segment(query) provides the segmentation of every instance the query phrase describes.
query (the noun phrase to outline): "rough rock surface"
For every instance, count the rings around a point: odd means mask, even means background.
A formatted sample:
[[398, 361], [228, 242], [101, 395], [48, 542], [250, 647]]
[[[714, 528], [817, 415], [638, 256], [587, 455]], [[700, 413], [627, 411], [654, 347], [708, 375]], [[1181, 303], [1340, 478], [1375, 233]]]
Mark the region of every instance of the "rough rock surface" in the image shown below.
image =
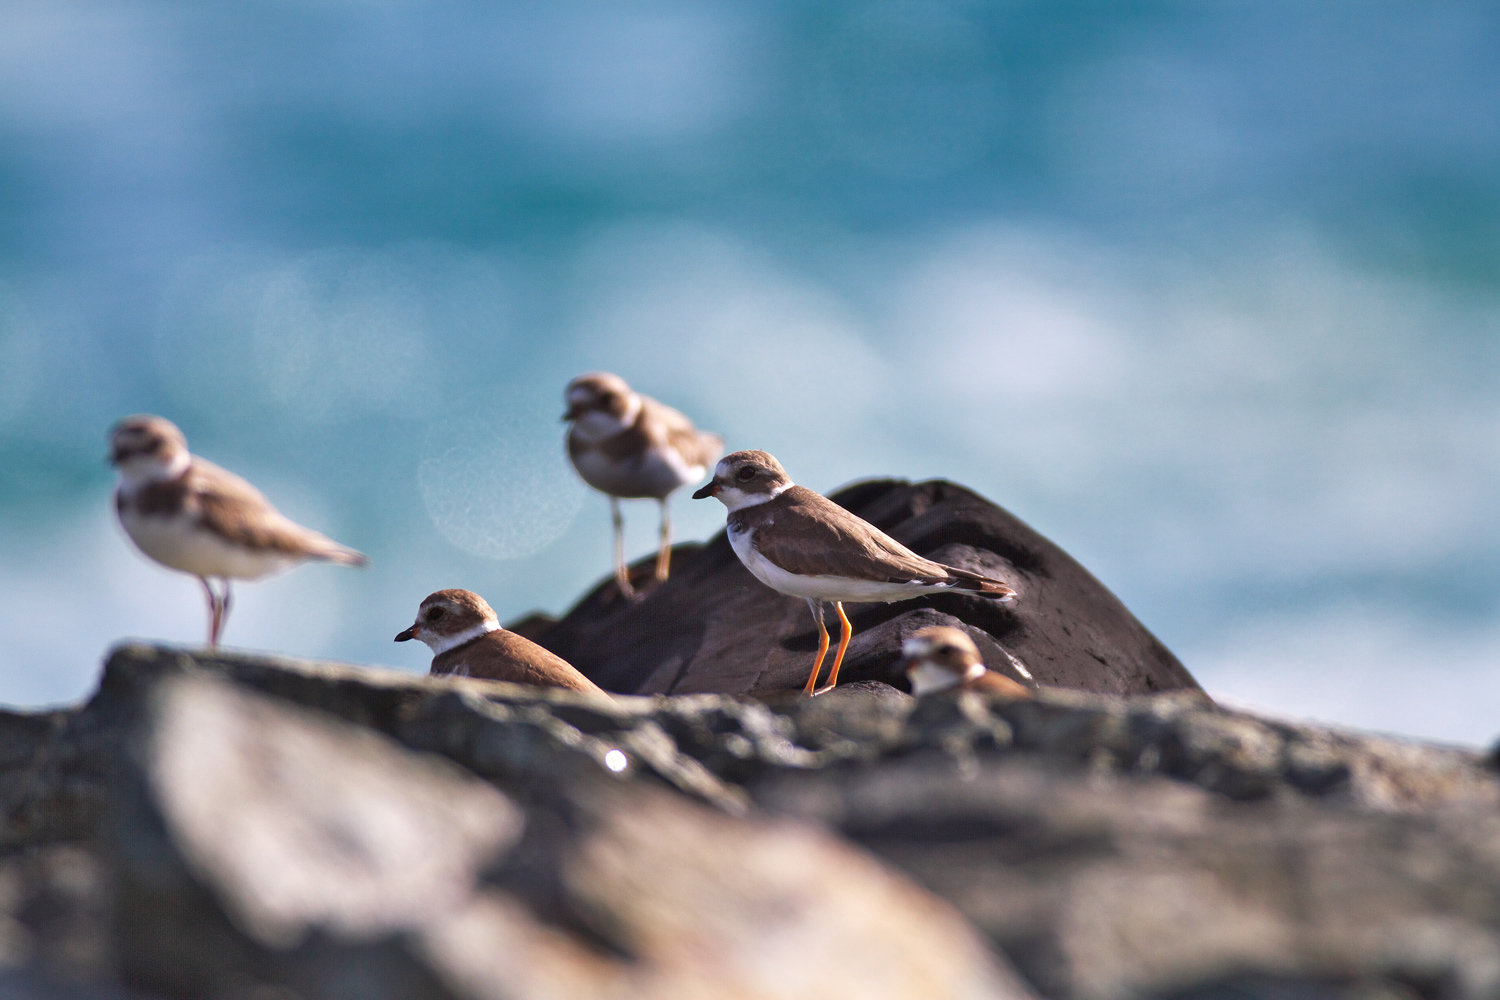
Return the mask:
[[[967, 595], [937, 595], [894, 604], [848, 605], [856, 634], [841, 672], [841, 681], [877, 680], [906, 688], [896, 666], [902, 639], [916, 629], [933, 624], [960, 625], [975, 638], [989, 667], [1027, 684], [1006, 653], [1018, 658], [1039, 684], [1121, 695], [1199, 687], [1181, 663], [1098, 581], [1064, 551], [1003, 509], [953, 482], [879, 480], [850, 486], [830, 497], [926, 557], [1001, 577], [1019, 592], [1013, 605]], [[748, 574], [720, 531], [708, 544], [675, 547], [671, 579], [634, 602], [622, 599], [612, 579], [603, 582], [560, 621], [537, 615], [510, 626], [564, 657], [609, 691], [637, 694], [711, 692], [741, 694], [800, 688], [806, 681], [817, 644], [817, 631], [804, 601], [779, 595]], [[647, 586], [652, 558], [634, 567], [641, 586]]]
[[1220, 709], [1192, 691], [1135, 698], [1044, 690], [1034, 702], [992, 702], [972, 693], [915, 700], [878, 683], [858, 683], [813, 700], [700, 695], [602, 700], [482, 681], [428, 678], [325, 664], [130, 646], [113, 653], [94, 699], [75, 711], [0, 716], [0, 997], [61, 997], [1054, 997], [1060, 1000], [1227, 997], [1480, 999], [1500, 994], [1500, 784], [1484, 759], [1465, 751], [1268, 721]]

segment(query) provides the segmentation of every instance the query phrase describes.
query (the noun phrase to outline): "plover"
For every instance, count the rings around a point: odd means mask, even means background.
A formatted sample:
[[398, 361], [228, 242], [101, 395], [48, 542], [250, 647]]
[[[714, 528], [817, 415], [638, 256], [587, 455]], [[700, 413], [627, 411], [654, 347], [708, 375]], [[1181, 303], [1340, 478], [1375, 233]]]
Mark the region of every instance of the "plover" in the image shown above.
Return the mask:
[[[355, 566], [367, 565], [367, 557], [281, 515], [261, 493], [245, 480], [189, 452], [184, 435], [173, 423], [157, 416], [138, 415], [124, 418], [112, 428], [110, 461], [121, 473], [115, 497], [117, 515], [128, 536], [140, 551], [161, 565], [197, 576], [209, 603], [209, 647], [217, 646], [230, 610], [232, 579], [256, 580], [311, 559]], [[219, 580], [220, 592], [211, 584]]]
[[603, 694], [602, 690], [569, 663], [534, 642], [501, 627], [494, 611], [482, 597], [466, 589], [444, 589], [431, 594], [422, 601], [414, 624], [394, 637], [398, 643], [418, 638], [432, 650], [431, 675], [458, 675]]
[[767, 452], [751, 450], [732, 453], [718, 462], [713, 479], [692, 495], [697, 499], [715, 496], [728, 508], [727, 535], [733, 549], [748, 570], [762, 582], [781, 593], [806, 599], [820, 631], [820, 645], [805, 691], [812, 695], [830, 641], [823, 619], [823, 601], [833, 601], [841, 624], [841, 639], [827, 686], [834, 687], [853, 629], [843, 610], [842, 602], [895, 602], [928, 594], [957, 591], [1012, 601], [1016, 591], [1001, 581], [921, 557], [874, 526], [822, 496], [793, 483], [777, 460]]
[[721, 436], [699, 431], [685, 415], [633, 390], [620, 377], [605, 372], [580, 375], [569, 383], [565, 395], [568, 408], [562, 419], [572, 424], [567, 437], [568, 454], [574, 467], [587, 484], [609, 496], [614, 532], [614, 555], [617, 586], [626, 597], [634, 596], [624, 557], [623, 523], [619, 499], [655, 498], [661, 509], [660, 544], [654, 575], [658, 582], [667, 580], [670, 566], [671, 524], [667, 497], [681, 487], [700, 480], [724, 449]]
[[1018, 682], [986, 668], [972, 639], [960, 629], [949, 626], [931, 626], [917, 631], [906, 639], [902, 648], [905, 670], [911, 686], [911, 693], [917, 696], [958, 687], [995, 694], [1014, 699], [1032, 697], [1032, 690]]

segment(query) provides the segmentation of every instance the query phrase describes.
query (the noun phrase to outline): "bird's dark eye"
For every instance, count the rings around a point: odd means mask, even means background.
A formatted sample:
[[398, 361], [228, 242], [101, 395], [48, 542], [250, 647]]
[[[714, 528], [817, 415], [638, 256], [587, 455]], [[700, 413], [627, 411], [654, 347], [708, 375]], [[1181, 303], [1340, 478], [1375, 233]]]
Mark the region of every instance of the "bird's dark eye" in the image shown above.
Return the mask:
[[949, 644], [939, 647], [937, 651], [939, 655], [948, 656], [952, 656], [959, 653], [958, 647]]
[[600, 396], [600, 402], [607, 406], [612, 404], [618, 396], [613, 392], [606, 392]]
[[748, 467], [740, 469], [735, 477], [740, 481], [747, 482], [755, 477], [755, 469]]
[[425, 619], [429, 622], [435, 622], [444, 616], [445, 612], [442, 607], [433, 607], [428, 610], [425, 615]]

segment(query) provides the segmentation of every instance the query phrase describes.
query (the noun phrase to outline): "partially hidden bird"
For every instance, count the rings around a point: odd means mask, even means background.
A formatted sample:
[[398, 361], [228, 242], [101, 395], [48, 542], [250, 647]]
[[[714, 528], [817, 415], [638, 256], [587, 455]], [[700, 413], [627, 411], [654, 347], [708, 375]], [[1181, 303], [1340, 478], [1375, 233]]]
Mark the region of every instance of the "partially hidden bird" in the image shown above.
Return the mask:
[[208, 646], [217, 646], [231, 610], [231, 580], [256, 580], [312, 559], [352, 566], [366, 566], [367, 557], [285, 517], [249, 482], [189, 452], [185, 436], [172, 422], [158, 416], [136, 415], [119, 420], [110, 433], [110, 462], [120, 471], [115, 503], [118, 518], [127, 535], [142, 553], [164, 566], [198, 577], [209, 605]]
[[446, 589], [432, 593], [421, 601], [414, 624], [394, 636], [397, 643], [417, 639], [426, 644], [434, 654], [430, 667], [431, 675], [458, 675], [606, 695], [604, 691], [566, 661], [529, 639], [502, 628], [493, 609], [479, 594], [463, 589]]
[[727, 537], [735, 553], [755, 578], [780, 593], [806, 599], [820, 633], [819, 648], [804, 690], [809, 695], [818, 692], [817, 681], [830, 641], [823, 617], [823, 601], [833, 601], [842, 628], [839, 645], [825, 690], [834, 686], [853, 631], [842, 602], [895, 602], [934, 593], [963, 592], [1010, 602], [1017, 593], [1008, 583], [920, 556], [873, 525], [821, 495], [793, 483], [779, 462], [765, 451], [749, 450], [732, 453], [718, 462], [712, 480], [692, 495], [697, 499], [716, 497], [727, 507]]
[[974, 690], [1011, 699], [1031, 698], [1033, 694], [1032, 689], [985, 666], [978, 649], [970, 636], [960, 629], [950, 626], [931, 626], [916, 631], [904, 641], [902, 648], [904, 670], [911, 687], [911, 693], [919, 697], [939, 691], [955, 689]]
[[567, 409], [562, 419], [570, 424], [566, 446], [571, 463], [585, 483], [609, 497], [613, 525], [615, 574], [619, 591], [627, 598], [635, 596], [624, 555], [623, 521], [619, 499], [655, 498], [660, 506], [660, 541], [654, 576], [658, 584], [669, 577], [672, 534], [668, 496], [683, 486], [700, 481], [723, 450], [722, 437], [698, 430], [686, 415], [632, 389], [621, 377], [608, 373], [588, 373], [571, 380], [565, 392]]

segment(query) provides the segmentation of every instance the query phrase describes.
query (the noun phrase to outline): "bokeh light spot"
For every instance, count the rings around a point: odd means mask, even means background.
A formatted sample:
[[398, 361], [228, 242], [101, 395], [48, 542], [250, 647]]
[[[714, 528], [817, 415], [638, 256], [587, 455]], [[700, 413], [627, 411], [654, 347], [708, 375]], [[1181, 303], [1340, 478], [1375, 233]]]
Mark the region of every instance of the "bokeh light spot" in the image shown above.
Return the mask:
[[566, 461], [559, 424], [542, 413], [533, 411], [489, 418], [475, 417], [443, 420], [432, 428], [417, 475], [426, 511], [441, 534], [457, 548], [492, 559], [515, 559], [538, 551], [563, 533], [580, 509], [585, 490]]

